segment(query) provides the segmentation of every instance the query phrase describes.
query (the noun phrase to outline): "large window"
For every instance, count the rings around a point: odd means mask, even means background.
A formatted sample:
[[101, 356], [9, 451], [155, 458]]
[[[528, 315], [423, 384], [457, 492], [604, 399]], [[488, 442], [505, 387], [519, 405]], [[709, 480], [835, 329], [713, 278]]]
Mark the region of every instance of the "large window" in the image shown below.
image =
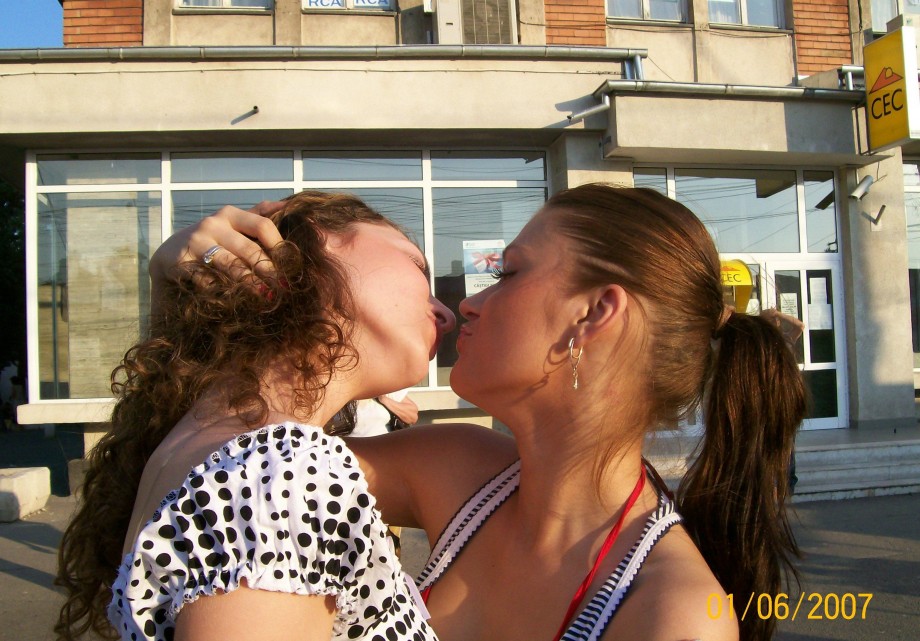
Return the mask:
[[607, 15], [611, 18], [621, 19], [654, 20], [682, 22], [688, 21], [686, 0], [607, 0]]
[[[164, 237], [227, 204], [249, 207], [263, 200], [277, 200], [306, 188], [352, 192], [399, 224], [420, 246], [432, 266], [432, 291], [458, 314], [459, 301], [471, 292], [465, 268], [464, 242], [482, 242], [499, 247], [511, 241], [547, 197], [543, 152], [419, 151], [347, 151], [288, 150], [233, 153], [74, 154], [40, 155], [32, 160], [37, 248], [32, 288], [37, 302], [30, 334], [30, 372], [37, 372], [31, 398], [44, 400], [105, 398], [109, 396], [109, 375], [128, 347], [144, 333], [149, 301], [148, 259]], [[446, 387], [457, 355], [452, 340], [444, 341], [421, 387]]]
[[[887, 33], [887, 23], [899, 14], [898, 0], [871, 0], [870, 5], [871, 9], [872, 27], [872, 31], [881, 34]], [[905, 4], [905, 12], [912, 12], [916, 13], [916, 3], [909, 0], [904, 0]]]
[[212, 8], [235, 9], [258, 9], [271, 10], [274, 4], [274, 0], [177, 0], [177, 6], [185, 8]]
[[302, 8], [305, 10], [328, 10], [383, 11], [392, 10], [396, 0], [302, 0]]
[[735, 24], [753, 26], [773, 27], [780, 28], [784, 26], [784, 18], [783, 3], [778, 0], [709, 0], [709, 19], [711, 23], [720, 24]]
[[634, 176], [634, 186], [653, 188], [678, 200], [698, 215], [712, 235], [720, 252], [735, 254], [759, 254], [838, 253], [836, 205], [833, 171], [690, 168], [636, 168]]
[[908, 268], [911, 309], [911, 319], [914, 369], [920, 369], [920, 161], [904, 162], [905, 209], [908, 253]]

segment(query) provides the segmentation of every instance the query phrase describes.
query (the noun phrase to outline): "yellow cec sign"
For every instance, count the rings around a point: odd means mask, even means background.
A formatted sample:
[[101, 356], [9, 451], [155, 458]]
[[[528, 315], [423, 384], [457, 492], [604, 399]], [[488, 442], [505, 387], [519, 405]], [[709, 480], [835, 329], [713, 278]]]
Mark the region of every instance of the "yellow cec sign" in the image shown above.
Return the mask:
[[751, 272], [744, 262], [738, 259], [734, 260], [721, 261], [721, 281], [723, 289], [723, 301], [732, 306], [740, 313], [746, 313], [753, 288], [753, 280]]
[[920, 139], [920, 85], [918, 87], [916, 37], [913, 28], [901, 28], [865, 46], [864, 51], [864, 69], [867, 99], [867, 114], [869, 145], [871, 151], [879, 151], [896, 146], [909, 140]]

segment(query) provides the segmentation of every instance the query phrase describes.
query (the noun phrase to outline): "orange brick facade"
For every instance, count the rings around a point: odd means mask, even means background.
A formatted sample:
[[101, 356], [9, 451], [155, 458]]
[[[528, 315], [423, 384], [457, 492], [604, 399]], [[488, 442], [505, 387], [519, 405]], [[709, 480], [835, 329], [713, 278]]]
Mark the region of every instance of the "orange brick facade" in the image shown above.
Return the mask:
[[798, 70], [799, 75], [809, 75], [847, 65], [852, 64], [853, 59], [850, 35], [848, 0], [796, 0], [793, 4], [793, 14]]
[[545, 0], [546, 45], [563, 45], [606, 46], [606, 13], [605, 0]]
[[63, 43], [65, 47], [118, 47], [141, 46], [143, 42], [143, 0], [63, 0]]

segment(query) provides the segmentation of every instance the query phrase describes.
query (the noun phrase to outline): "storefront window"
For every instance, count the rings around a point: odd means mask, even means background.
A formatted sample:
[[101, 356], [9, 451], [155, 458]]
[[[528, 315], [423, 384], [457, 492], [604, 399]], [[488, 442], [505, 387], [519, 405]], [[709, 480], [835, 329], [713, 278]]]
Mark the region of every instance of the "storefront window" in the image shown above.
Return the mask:
[[179, 229], [195, 223], [224, 206], [229, 204], [242, 209], [248, 209], [263, 201], [278, 201], [293, 194], [293, 189], [216, 189], [208, 190], [172, 191], [172, 229]]
[[37, 309], [39, 332], [38, 340], [39, 363], [39, 394], [41, 399], [84, 399], [110, 396], [109, 375], [126, 351], [142, 334], [148, 313], [149, 291], [148, 260], [161, 241], [161, 209], [159, 192], [109, 192], [105, 193], [62, 193], [40, 194], [38, 198]]
[[656, 190], [665, 195], [668, 195], [667, 178], [666, 169], [650, 168], [635, 169], [634, 178], [634, 186], [638, 188], [648, 188]]
[[832, 172], [825, 172], [803, 171], [806, 212], [806, 231], [808, 251], [818, 253], [834, 253], [838, 252], [836, 209], [834, 176]]
[[912, 185], [909, 177], [917, 175], [917, 165], [911, 165], [905, 164], [905, 210], [907, 237], [909, 287], [910, 294], [911, 322], [914, 365], [914, 369], [920, 369], [920, 187], [915, 180]]
[[159, 183], [161, 178], [161, 164], [159, 155], [144, 154], [105, 155], [89, 154], [40, 155], [37, 167], [37, 181], [39, 186], [89, 185], [102, 183], [113, 184], [144, 184]]
[[173, 154], [171, 158], [172, 180], [178, 183], [282, 181], [291, 181], [293, 177], [292, 152], [276, 153], [242, 154]]
[[[149, 304], [148, 259], [165, 234], [195, 222], [227, 204], [247, 209], [263, 200], [279, 200], [303, 189], [351, 192], [402, 227], [425, 253], [432, 266], [432, 289], [456, 311], [468, 288], [463, 269], [465, 241], [510, 241], [546, 199], [545, 162], [542, 152], [400, 151], [283, 151], [274, 152], [103, 154], [62, 154], [37, 156], [33, 190], [38, 203], [37, 279], [39, 331], [37, 363], [30, 363], [40, 380], [38, 397], [44, 400], [102, 398], [110, 396], [109, 375], [124, 353], [142, 334]], [[456, 354], [453, 342], [446, 340], [421, 387], [447, 386]]]
[[431, 152], [431, 168], [433, 180], [532, 180], [541, 181], [545, 179], [544, 157], [541, 152], [523, 153], [508, 153], [484, 154], [480, 152]]
[[[459, 304], [462, 299], [479, 291], [478, 286], [488, 284], [489, 272], [488, 261], [483, 260], [483, 270], [470, 270], [470, 251], [464, 252], [464, 242], [477, 241], [481, 242], [480, 253], [501, 254], [501, 249], [515, 238], [523, 226], [544, 203], [546, 196], [544, 188], [435, 188], [433, 193], [435, 274], [435, 295], [461, 319]], [[440, 386], [448, 386], [450, 369], [458, 358], [454, 341], [444, 341], [439, 350], [437, 360], [438, 371], [436, 383]]]
[[422, 180], [422, 161], [420, 152], [306, 152], [302, 153], [303, 163], [303, 179], [310, 181], [345, 181], [349, 180], [362, 181]]
[[676, 169], [675, 174], [676, 198], [700, 217], [710, 231], [721, 253], [753, 253], [780, 252], [791, 253], [799, 251], [799, 223], [796, 189], [796, 171], [697, 169]]

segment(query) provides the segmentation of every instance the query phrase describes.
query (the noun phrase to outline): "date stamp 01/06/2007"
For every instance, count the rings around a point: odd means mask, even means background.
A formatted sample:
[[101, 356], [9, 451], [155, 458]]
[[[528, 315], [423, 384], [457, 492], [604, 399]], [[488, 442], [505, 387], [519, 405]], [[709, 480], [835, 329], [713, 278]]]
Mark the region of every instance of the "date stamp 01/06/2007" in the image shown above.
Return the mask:
[[710, 618], [716, 619], [726, 616], [731, 618], [738, 617], [743, 621], [749, 618], [791, 620], [801, 617], [813, 620], [867, 620], [868, 607], [874, 595], [870, 593], [809, 593], [803, 592], [796, 598], [784, 593], [772, 594], [763, 593], [747, 595], [744, 603], [733, 594], [723, 595], [715, 593], [709, 595], [707, 602], [707, 613]]

